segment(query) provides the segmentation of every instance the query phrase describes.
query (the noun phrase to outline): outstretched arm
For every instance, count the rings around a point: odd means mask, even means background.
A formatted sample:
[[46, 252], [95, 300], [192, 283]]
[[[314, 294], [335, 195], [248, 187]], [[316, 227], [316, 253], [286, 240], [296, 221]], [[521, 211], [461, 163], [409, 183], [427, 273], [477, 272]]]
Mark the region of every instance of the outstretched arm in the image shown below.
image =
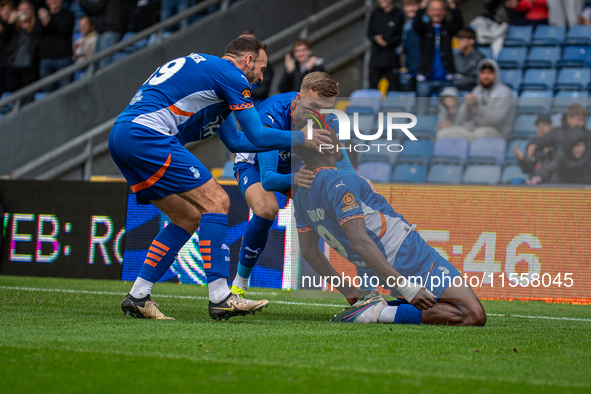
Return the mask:
[[[342, 224], [341, 227], [345, 232], [350, 242], [352, 249], [369, 268], [385, 281], [391, 276], [398, 283], [397, 279], [401, 276], [388, 262], [373, 240], [369, 236], [366, 230], [365, 219], [362, 217], [349, 220]], [[407, 301], [420, 310], [426, 310], [434, 306], [436, 302], [434, 296], [423, 287], [415, 286], [407, 281], [407, 285], [397, 287], [397, 290], [405, 297]]]
[[260, 116], [254, 107], [233, 111], [242, 129], [249, 141], [259, 148], [284, 149], [293, 146], [303, 145], [307, 147], [316, 148], [321, 144], [330, 144], [332, 140], [329, 138], [330, 133], [326, 130], [314, 130], [314, 138], [310, 140], [306, 140], [303, 130], [288, 131], [277, 129], [264, 127], [261, 121]]
[[240, 153], [238, 152], [254, 153], [265, 152], [269, 150], [268, 148], [260, 148], [252, 144], [248, 139], [244, 133], [237, 130], [237, 126], [233, 116], [229, 116], [221, 125], [217, 132], [218, 135], [224, 144], [231, 153]]
[[259, 154], [258, 158], [261, 176], [261, 181], [263, 188], [267, 191], [282, 191], [292, 188], [294, 174], [279, 174], [277, 170], [278, 166], [278, 159], [279, 151], [275, 150]]

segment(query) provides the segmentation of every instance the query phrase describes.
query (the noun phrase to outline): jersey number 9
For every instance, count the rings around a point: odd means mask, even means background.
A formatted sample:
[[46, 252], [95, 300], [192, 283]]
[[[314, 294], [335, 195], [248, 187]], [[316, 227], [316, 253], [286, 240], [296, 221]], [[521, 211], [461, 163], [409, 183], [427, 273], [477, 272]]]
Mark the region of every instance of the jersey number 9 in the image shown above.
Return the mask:
[[158, 69], [148, 80], [149, 85], [154, 86], [158, 85], [168, 80], [174, 75], [184, 66], [186, 62], [186, 58], [182, 57], [173, 60], [165, 64]]

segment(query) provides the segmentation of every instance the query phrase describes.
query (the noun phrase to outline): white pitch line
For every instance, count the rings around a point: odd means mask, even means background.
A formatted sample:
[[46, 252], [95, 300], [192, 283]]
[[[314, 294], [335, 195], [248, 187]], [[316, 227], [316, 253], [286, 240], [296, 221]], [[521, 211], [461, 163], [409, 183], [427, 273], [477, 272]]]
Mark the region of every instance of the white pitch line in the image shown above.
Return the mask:
[[[0, 289], [9, 290], [30, 291], [57, 292], [81, 294], [109, 295], [120, 296], [124, 296], [124, 293], [101, 291], [78, 290], [70, 289], [59, 289], [37, 288], [10, 286], [0, 286]], [[487, 313], [488, 316], [503, 317], [511, 317], [533, 319], [564, 320], [573, 321], [578, 321], [591, 322], [591, 319], [579, 318], [558, 317], [546, 316], [539, 316], [517, 315], [497, 314]], [[341, 304], [331, 304], [313, 303], [295, 302], [276, 300], [273, 303], [289, 305], [311, 306], [326, 307], [341, 307], [346, 306]], [[207, 300], [209, 297], [201, 296], [166, 295], [161, 293], [157, 298], [188, 299], [203, 300]], [[265, 294], [273, 295], [273, 293], [260, 293]]]

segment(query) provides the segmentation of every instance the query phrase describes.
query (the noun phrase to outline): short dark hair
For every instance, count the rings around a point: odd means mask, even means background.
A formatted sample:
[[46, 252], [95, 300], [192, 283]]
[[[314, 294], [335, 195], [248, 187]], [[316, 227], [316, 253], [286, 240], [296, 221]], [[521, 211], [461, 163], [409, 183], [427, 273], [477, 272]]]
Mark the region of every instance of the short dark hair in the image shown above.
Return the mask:
[[292, 44], [292, 48], [295, 49], [296, 47], [304, 45], [305, 46], [309, 49], [312, 49], [312, 44], [309, 40], [305, 39], [296, 39]]
[[566, 115], [570, 117], [579, 116], [581, 116], [586, 117], [588, 113], [586, 109], [582, 105], [578, 103], [574, 103], [567, 108], [567, 112]]
[[456, 34], [456, 38], [465, 38], [469, 39], [476, 40], [476, 33], [472, 29], [464, 27], [465, 28], [460, 29], [458, 33]]
[[251, 36], [255, 37], [256, 36], [253, 30], [248, 29], [243, 31], [239, 34], [239, 38], [241, 36]]
[[496, 71], [494, 67], [491, 62], [487, 62], [483, 64], [480, 71], [484, 70], [485, 69], [492, 70], [493, 72], [497, 72]]
[[228, 44], [225, 49], [225, 54], [227, 55], [240, 56], [249, 53], [254, 55], [254, 59], [258, 57], [260, 50], [267, 51], [267, 45], [251, 37], [245, 37], [239, 37], [235, 39]]
[[[316, 161], [320, 160], [326, 157], [327, 154], [334, 155], [334, 154], [338, 155], [337, 157], [337, 161], [341, 154], [341, 153], [336, 151], [336, 149], [333, 151], [325, 151], [324, 154], [320, 152], [318, 148], [307, 148], [302, 145], [292, 146], [292, 152], [299, 156], [305, 163], [309, 165]], [[333, 146], [341, 146], [341, 143], [338, 138], [334, 129], [330, 126], [328, 126], [328, 130], [330, 134], [329, 138], [331, 138]]]
[[0, 8], [2, 8], [6, 6], [8, 6], [14, 9], [15, 6], [13, 1], [11, 0], [4, 0], [0, 1]]

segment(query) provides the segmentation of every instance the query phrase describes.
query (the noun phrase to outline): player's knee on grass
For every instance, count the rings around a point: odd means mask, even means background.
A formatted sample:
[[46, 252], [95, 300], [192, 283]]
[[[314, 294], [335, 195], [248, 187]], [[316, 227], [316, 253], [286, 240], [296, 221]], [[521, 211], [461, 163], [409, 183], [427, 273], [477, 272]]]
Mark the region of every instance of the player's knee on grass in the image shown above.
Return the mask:
[[484, 326], [487, 321], [487, 316], [485, 311], [479, 301], [478, 304], [473, 307], [469, 311], [465, 316], [465, 324], [471, 326]]

